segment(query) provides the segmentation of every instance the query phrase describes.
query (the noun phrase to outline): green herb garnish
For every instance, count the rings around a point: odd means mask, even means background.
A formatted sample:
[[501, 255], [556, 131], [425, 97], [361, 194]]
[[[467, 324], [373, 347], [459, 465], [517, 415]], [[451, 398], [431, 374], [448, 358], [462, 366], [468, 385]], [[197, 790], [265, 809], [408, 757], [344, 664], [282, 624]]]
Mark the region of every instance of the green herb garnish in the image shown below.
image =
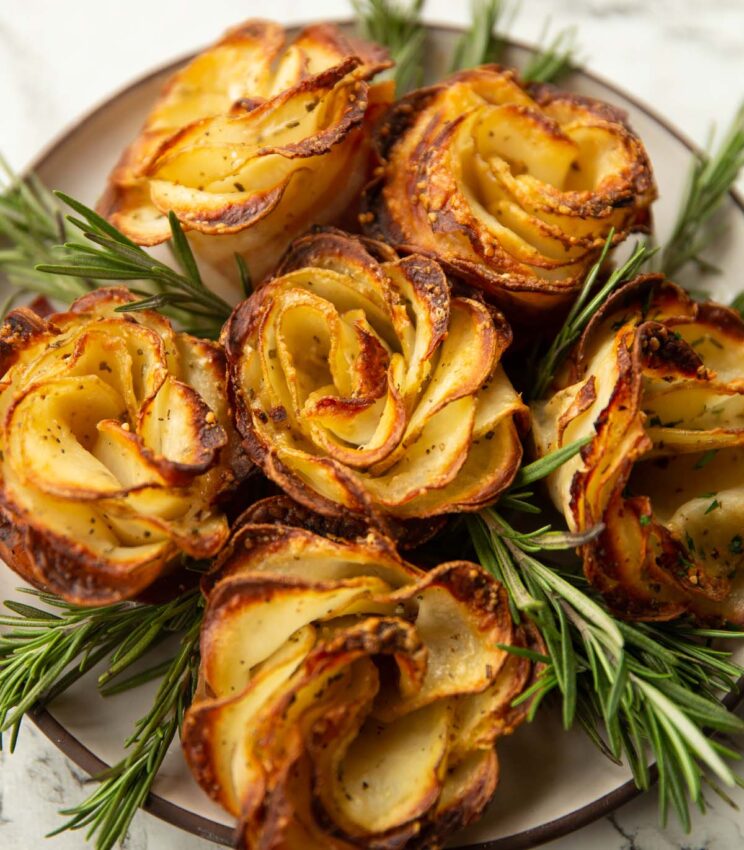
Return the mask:
[[191, 624], [182, 640], [177, 654], [163, 669], [163, 678], [150, 711], [137, 722], [134, 732], [124, 744], [131, 751], [125, 758], [105, 771], [99, 778], [102, 782], [88, 798], [76, 806], [62, 811], [70, 819], [49, 835], [56, 835], [68, 830], [87, 829], [86, 840], [95, 839], [96, 850], [111, 850], [126, 834], [133, 817], [146, 800], [162, 763], [176, 735], [180, 731], [186, 709], [191, 703], [197, 682], [199, 662], [199, 639], [201, 620], [201, 599], [193, 613]]
[[614, 236], [614, 228], [608, 236], [602, 251], [596, 263], [590, 269], [580, 292], [559, 332], [544, 355], [539, 361], [530, 394], [533, 399], [541, 399], [548, 390], [560, 365], [598, 309], [617, 288], [634, 277], [655, 251], [642, 243], [638, 243], [629, 259], [621, 266], [612, 272], [606, 281], [595, 292], [595, 286], [612, 244]]
[[744, 105], [742, 105], [716, 151], [696, 155], [691, 167], [686, 188], [675, 225], [661, 255], [661, 268], [669, 277], [673, 277], [690, 261], [696, 262], [702, 269], [716, 270], [702, 255], [715, 233], [715, 229], [710, 227], [713, 218], [735, 181], [744, 164]]
[[[744, 638], [744, 632], [697, 629], [682, 621], [666, 624], [629, 623], [612, 616], [602, 599], [591, 589], [577, 567], [559, 568], [537, 556], [542, 551], [580, 547], [601, 532], [601, 526], [582, 535], [551, 531], [549, 526], [519, 532], [501, 513], [512, 492], [494, 509], [487, 509], [467, 522], [480, 563], [506, 586], [515, 618], [528, 617], [537, 624], [546, 646], [545, 667], [535, 684], [515, 702], [531, 699], [530, 719], [548, 694], [558, 692], [566, 729], [578, 722], [603, 753], [617, 763], [627, 763], [640, 790], [650, 786], [649, 753], [656, 762], [659, 773], [659, 800], [662, 823], [672, 805], [685, 829], [690, 827], [689, 802], [702, 806], [702, 785], [709, 773], [727, 787], [740, 782], [727, 762], [740, 756], [710, 736], [711, 730], [730, 734], [744, 731], [744, 723], [719, 702], [719, 690], [733, 690], [744, 669], [730, 661], [730, 653], [709, 645], [709, 637]], [[548, 455], [543, 469], [555, 469], [554, 456]]]
[[94, 286], [91, 282], [80, 276], [51, 275], [36, 270], [36, 265], [43, 262], [53, 263], [60, 257], [60, 250], [55, 247], [71, 238], [75, 230], [65, 218], [59, 203], [34, 175], [21, 180], [0, 156], [0, 235], [4, 244], [0, 244], [0, 277], [4, 276], [17, 290], [8, 297], [2, 309], [3, 316], [19, 296], [25, 293], [36, 293], [66, 303], [89, 291]]
[[525, 81], [537, 83], [554, 82], [573, 70], [579, 65], [577, 55], [578, 49], [576, 29], [572, 27], [559, 31], [552, 39], [548, 40], [549, 21], [546, 24], [540, 42], [542, 47], [532, 58], [524, 70], [522, 76]]
[[708, 465], [715, 457], [719, 451], [716, 449], [712, 449], [705, 452], [698, 460], [694, 465], [694, 469], [701, 469]]
[[69, 216], [68, 221], [82, 233], [86, 241], [67, 241], [64, 245], [64, 261], [53, 264], [45, 263], [36, 266], [37, 271], [55, 275], [83, 276], [92, 280], [115, 281], [134, 281], [129, 287], [134, 293], [142, 296], [141, 300], [118, 307], [117, 311], [132, 311], [151, 309], [169, 312], [191, 324], [187, 329], [202, 336], [216, 338], [231, 311], [231, 306], [205, 285], [188, 242], [175, 214], [171, 212], [168, 216], [172, 234], [171, 247], [180, 271], [156, 259], [92, 210], [64, 193], [56, 192], [57, 196], [83, 218]]
[[504, 38], [498, 33], [499, 24], [503, 21], [504, 13], [508, 10], [511, 17], [517, 7], [502, 0], [471, 0], [471, 25], [458, 40], [451, 62], [451, 72], [498, 61], [504, 49]]
[[389, 74], [395, 79], [398, 97], [419, 85], [423, 79], [423, 59], [426, 30], [421, 18], [424, 0], [351, 0], [363, 37], [386, 46], [396, 64]]
[[86, 607], [67, 602], [49, 593], [28, 589], [23, 591], [35, 597], [46, 607], [42, 608], [15, 601], [5, 601], [5, 607], [12, 613], [0, 616], [0, 668], [0, 734], [11, 730], [10, 751], [14, 749], [23, 716], [33, 707], [44, 705], [63, 692], [100, 662], [107, 660], [108, 665], [97, 681], [103, 693], [128, 668], [167, 636], [191, 626], [200, 603], [200, 592], [192, 591], [172, 601], [158, 605], [147, 605], [127, 602], [95, 607]]

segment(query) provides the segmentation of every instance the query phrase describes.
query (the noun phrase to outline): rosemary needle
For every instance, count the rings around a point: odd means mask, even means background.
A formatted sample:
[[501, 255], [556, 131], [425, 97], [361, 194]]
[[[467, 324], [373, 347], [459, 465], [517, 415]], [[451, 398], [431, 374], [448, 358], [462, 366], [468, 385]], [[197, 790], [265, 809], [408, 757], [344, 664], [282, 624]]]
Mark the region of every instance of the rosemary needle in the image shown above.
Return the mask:
[[695, 155], [691, 166], [686, 188], [673, 231], [663, 250], [661, 257], [661, 268], [668, 276], [673, 277], [691, 260], [704, 268], [714, 268], [701, 257], [712, 236], [711, 221], [744, 166], [744, 104], [742, 104], [716, 151]]
[[363, 36], [387, 47], [396, 65], [389, 74], [396, 80], [397, 96], [401, 95], [421, 84], [423, 77], [423, 56], [426, 31], [421, 18], [424, 0], [351, 0]]
[[29, 589], [22, 591], [33, 596], [47, 607], [42, 608], [14, 601], [6, 601], [5, 606], [11, 613], [0, 616], [0, 626], [5, 629], [0, 635], [0, 734], [11, 729], [11, 752], [14, 747], [23, 716], [32, 708], [46, 703], [67, 689], [101, 661], [108, 659], [108, 666], [98, 679], [99, 686], [103, 689], [168, 635], [190, 626], [200, 605], [200, 595], [196, 590], [161, 605], [147, 605], [125, 602], [104, 606], [85, 607], [66, 602], [51, 594]]
[[199, 661], [198, 647], [201, 621], [201, 599], [198, 610], [193, 612], [192, 622], [181, 643], [178, 653], [163, 669], [164, 674], [151, 708], [136, 724], [133, 733], [124, 745], [130, 750], [122, 760], [108, 769], [99, 778], [102, 782], [89, 797], [77, 805], [62, 811], [69, 819], [49, 835], [56, 835], [68, 830], [87, 829], [86, 840], [95, 839], [96, 850], [111, 850], [126, 834], [133, 817], [146, 800], [169, 748], [180, 729], [185, 712], [192, 700], [197, 681]]
[[575, 28], [571, 27], [560, 31], [549, 41], [547, 35], [549, 23], [547, 21], [540, 42], [541, 46], [532, 57], [522, 73], [522, 77], [525, 82], [540, 83], [555, 82], [578, 66], [577, 34]]
[[471, 23], [469, 27], [458, 40], [451, 61], [451, 71], [469, 68], [483, 64], [498, 61], [503, 51], [504, 41], [498, 30], [507, 11], [512, 18], [517, 4], [510, 4], [504, 0], [471, 0]]
[[[689, 803], [702, 804], [702, 786], [708, 772], [726, 786], [740, 782], [727, 762], [739, 756], [710, 737], [709, 730], [730, 734], [744, 732], [744, 723], [720, 703], [717, 692], [732, 690], [744, 669], [730, 660], [730, 653], [711, 646], [706, 638], [716, 636], [744, 639], [744, 633], [719, 629], [713, 635], [682, 622], [663, 624], [631, 623], [615, 619], [576, 567], [561, 571], [537, 558], [541, 549], [572, 548], [586, 541], [575, 535], [546, 531], [544, 527], [526, 532], [517, 531], [501, 514], [501, 505], [509, 504], [508, 493], [496, 509], [487, 509], [467, 521], [477, 557], [507, 588], [513, 615], [531, 617], [542, 633], [548, 655], [533, 658], [546, 664], [536, 683], [515, 702], [531, 700], [530, 717], [549, 693], [559, 691], [565, 728], [578, 722], [601, 751], [615, 763], [627, 762], [639, 789], [649, 788], [648, 753], [655, 759], [659, 773], [659, 806], [663, 822], [671, 805], [684, 827], [690, 828]], [[533, 483], [541, 473], [546, 476], [582, 446], [577, 442], [560, 455], [548, 455], [524, 477]]]
[[530, 394], [532, 399], [541, 399], [548, 390], [559, 367], [569, 350], [576, 342], [594, 314], [612, 293], [624, 283], [635, 277], [642, 267], [655, 254], [655, 249], [650, 249], [640, 241], [626, 262], [611, 273], [605, 282], [595, 291], [596, 283], [613, 241], [614, 228], [609, 234], [599, 258], [587, 274], [582, 288], [563, 325], [538, 364]]

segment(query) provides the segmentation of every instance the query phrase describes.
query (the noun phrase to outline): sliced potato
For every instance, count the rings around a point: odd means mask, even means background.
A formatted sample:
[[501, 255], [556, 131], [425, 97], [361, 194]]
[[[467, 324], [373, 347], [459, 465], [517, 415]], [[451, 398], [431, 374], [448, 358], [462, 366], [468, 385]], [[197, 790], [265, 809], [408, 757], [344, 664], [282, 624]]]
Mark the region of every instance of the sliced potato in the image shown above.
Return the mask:
[[24, 307], [10, 313], [0, 330], [5, 370], [0, 388], [0, 508], [7, 530], [0, 544], [1, 556], [28, 580], [67, 599], [84, 604], [100, 604], [135, 596], [172, 565], [182, 552], [201, 558], [213, 555], [224, 545], [228, 531], [226, 519], [216, 505], [217, 497], [234, 481], [226, 448], [229, 440], [235, 442], [225, 400], [225, 356], [217, 345], [176, 333], [167, 319], [153, 312], [115, 313], [116, 307], [135, 298], [125, 288], [99, 289], [75, 301], [69, 311], [41, 320]]
[[354, 203], [371, 171], [371, 126], [392, 97], [391, 83], [368, 83], [373, 76], [390, 64], [383, 49], [345, 36], [333, 25], [309, 25], [290, 43], [281, 25], [252, 19], [233, 29], [169, 80], [141, 130], [112, 173], [98, 210], [138, 244], [155, 245], [171, 237], [167, 214], [172, 211], [190, 234], [195, 250], [220, 273], [215, 279], [225, 280], [226, 295], [236, 301], [242, 292], [233, 256], [241, 253], [256, 282], [271, 270], [291, 240], [313, 225], [337, 223]]
[[710, 303], [696, 304], [679, 288], [652, 274], [629, 283], [604, 305], [586, 331], [551, 396], [534, 406], [534, 433], [539, 452], [546, 453], [583, 436], [592, 438], [583, 451], [550, 476], [551, 495], [573, 528], [581, 531], [603, 522], [602, 534], [582, 549], [587, 575], [617, 610], [632, 618], [669, 619], [687, 611], [708, 619], [722, 618], [742, 626], [744, 617], [736, 589], [744, 572], [744, 325], [736, 311]]
[[521, 460], [520, 438], [526, 409], [501, 368], [499, 359], [511, 342], [511, 330], [501, 315], [473, 299], [451, 296], [448, 282], [438, 264], [417, 254], [401, 259], [388, 247], [329, 229], [296, 239], [274, 277], [236, 308], [224, 331], [239, 426], [252, 460], [293, 498], [324, 514], [358, 513], [390, 531], [389, 517], [408, 519], [476, 509], [494, 500], [512, 480]]
[[433, 256], [447, 268], [489, 294], [513, 322], [524, 325], [566, 307], [576, 295], [612, 228], [616, 244], [633, 230], [646, 227], [649, 207], [656, 195], [650, 164], [641, 142], [626, 124], [624, 114], [603, 103], [543, 86], [523, 86], [514, 73], [491, 65], [458, 73], [436, 85], [405, 96], [386, 115], [376, 131], [377, 146], [385, 162], [382, 175], [366, 190], [365, 208], [360, 218], [368, 235]]
[[[253, 507], [203, 587], [208, 595], [202, 633], [200, 690], [185, 719], [182, 746], [196, 778], [209, 794], [240, 819], [240, 847], [262, 846], [324, 848], [439, 846], [452, 830], [477, 818], [495, 791], [498, 774], [494, 745], [500, 736], [512, 732], [527, 710], [509, 706], [540, 671], [525, 657], [511, 655], [496, 645], [527, 644], [525, 628], [514, 629], [504, 589], [479, 567], [465, 562], [442, 564], [428, 574], [401, 560], [388, 541], [372, 532], [349, 540], [334, 535], [335, 526], [324, 529], [332, 538], [286, 523], [308, 516], [282, 496]], [[250, 521], [255, 517], [272, 518], [272, 524]]]

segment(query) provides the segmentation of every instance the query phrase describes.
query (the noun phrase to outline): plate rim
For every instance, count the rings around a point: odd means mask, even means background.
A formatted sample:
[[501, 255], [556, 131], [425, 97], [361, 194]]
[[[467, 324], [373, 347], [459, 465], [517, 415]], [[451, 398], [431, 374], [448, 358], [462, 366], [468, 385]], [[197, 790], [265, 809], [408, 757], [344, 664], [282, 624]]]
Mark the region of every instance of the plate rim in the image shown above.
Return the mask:
[[[607, 815], [644, 792], [631, 779], [596, 800], [550, 821], [514, 834], [492, 840], [459, 846], [453, 850], [528, 850], [576, 831]], [[115, 89], [69, 122], [46, 143], [21, 172], [22, 176], [38, 171], [55, 152], [120, 97], [127, 95], [161, 75], [174, 71], [198, 54], [189, 50], [175, 59], [168, 60]], [[141, 809], [172, 825], [217, 844], [228, 846], [233, 845], [234, 829], [176, 804], [151, 791]], [[93, 777], [109, 767], [55, 718], [47, 707], [31, 709], [28, 715], [37, 728], [67, 757]], [[692, 154], [702, 155], [702, 150], [685, 133], [646, 102], [598, 73], [579, 67], [575, 71], [629, 102], [685, 147]], [[732, 710], [744, 699], [744, 675], [735, 689], [724, 696], [721, 703]], [[464, 26], [452, 23], [425, 20], [425, 29], [458, 34], [464, 31]], [[354, 25], [354, 18], [331, 19], [316, 19], [284, 24], [287, 28], [301, 28], [320, 20], [338, 26]], [[536, 45], [506, 36], [504, 46], [530, 51], [537, 50]], [[735, 205], [744, 216], [744, 196], [733, 187], [728, 193]], [[657, 782], [656, 764], [651, 767], [649, 788]]]

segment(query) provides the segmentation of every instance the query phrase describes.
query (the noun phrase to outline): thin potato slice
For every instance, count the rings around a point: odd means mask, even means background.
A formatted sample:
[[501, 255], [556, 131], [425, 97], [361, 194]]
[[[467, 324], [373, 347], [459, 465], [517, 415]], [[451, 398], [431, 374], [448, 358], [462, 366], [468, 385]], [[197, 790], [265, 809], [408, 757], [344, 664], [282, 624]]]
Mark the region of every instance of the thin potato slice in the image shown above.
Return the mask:
[[333, 25], [312, 25], [288, 43], [283, 27], [267, 21], [250, 20], [233, 29], [169, 80], [139, 134], [113, 171], [98, 210], [139, 245], [156, 245], [171, 237], [167, 214], [172, 211], [189, 234], [196, 252], [219, 273], [215, 278], [236, 301], [241, 292], [234, 259], [236, 252], [243, 256], [255, 281], [270, 271], [291, 240], [313, 225], [339, 223], [353, 205], [371, 171], [371, 128], [378, 114], [391, 102], [391, 83], [369, 83], [370, 78], [390, 64], [384, 49], [345, 36]]
[[704, 619], [724, 619], [743, 626], [744, 614], [738, 590], [744, 569], [744, 323], [735, 311], [710, 303], [696, 304], [679, 287], [651, 274], [628, 284], [607, 302], [591, 322], [550, 397], [534, 406], [534, 435], [541, 454], [585, 436], [592, 438], [582, 452], [550, 476], [551, 497], [575, 530], [585, 530], [602, 522], [603, 533], [582, 548], [586, 574], [620, 613], [639, 619], [668, 619], [688, 611]]
[[360, 513], [386, 528], [390, 518], [410, 519], [478, 508], [494, 500], [511, 481], [520, 463], [525, 408], [500, 366], [500, 358], [511, 342], [511, 330], [503, 317], [472, 298], [451, 296], [447, 280], [436, 262], [415, 254], [400, 260], [387, 246], [326, 229], [295, 241], [272, 279], [236, 308], [224, 331], [238, 424], [251, 459], [292, 497], [323, 514]]
[[173, 565], [182, 553], [207, 558], [219, 550], [228, 536], [227, 521], [215, 502], [235, 480], [230, 463], [235, 442], [227, 413], [224, 356], [219, 346], [175, 332], [167, 319], [153, 312], [115, 313], [116, 307], [135, 299], [126, 289], [99, 289], [73, 303], [69, 311], [42, 320], [25, 307], [11, 312], [0, 330], [0, 353], [3, 375], [0, 385], [0, 508], [3, 530], [0, 554], [24, 578], [67, 599], [84, 604], [101, 604], [135, 596]]
[[566, 307], [575, 295], [613, 227], [617, 244], [630, 232], [647, 226], [649, 207], [656, 195], [649, 159], [641, 143], [627, 125], [624, 113], [603, 103], [543, 86], [523, 86], [513, 72], [492, 65], [461, 72], [431, 87], [412, 92], [391, 108], [376, 130], [376, 143], [384, 163], [383, 172], [366, 190], [365, 208], [359, 219], [369, 235], [434, 257], [448, 270], [488, 293], [514, 323], [525, 324]]
[[339, 528], [329, 522], [324, 536], [286, 522], [315, 518], [282, 496], [251, 507], [214, 571], [204, 579], [207, 602], [201, 640], [200, 689], [184, 721], [183, 747], [196, 779], [213, 798], [239, 818], [239, 847], [323, 847], [347, 850], [357, 846], [438, 848], [452, 830], [477, 818], [494, 793], [498, 776], [494, 744], [522, 721], [528, 706], [511, 709], [511, 701], [533, 682], [540, 669], [525, 657], [510, 655], [502, 646], [530, 644], [524, 627], [514, 628], [504, 589], [478, 566], [465, 562], [445, 563], [427, 573], [401, 560], [387, 539], [371, 531], [353, 539], [336, 536]]

